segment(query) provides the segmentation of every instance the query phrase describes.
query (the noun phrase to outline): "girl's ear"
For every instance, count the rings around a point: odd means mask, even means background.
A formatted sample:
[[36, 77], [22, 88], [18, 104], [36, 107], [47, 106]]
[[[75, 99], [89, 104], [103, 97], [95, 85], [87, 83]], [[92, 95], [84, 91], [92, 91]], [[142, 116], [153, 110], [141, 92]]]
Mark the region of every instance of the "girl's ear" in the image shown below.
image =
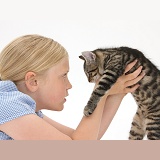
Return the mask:
[[[96, 58], [96, 56], [93, 52], [87, 51], [83, 52], [82, 51], [82, 55], [83, 56], [79, 57], [80, 58], [86, 61], [86, 63], [90, 64], [91, 62], [95, 62]], [[83, 57], [84, 58], [82, 58], [82, 57]]]
[[33, 72], [27, 72], [25, 76], [25, 82], [27, 89], [31, 92], [35, 92], [38, 88], [38, 83], [36, 74]]

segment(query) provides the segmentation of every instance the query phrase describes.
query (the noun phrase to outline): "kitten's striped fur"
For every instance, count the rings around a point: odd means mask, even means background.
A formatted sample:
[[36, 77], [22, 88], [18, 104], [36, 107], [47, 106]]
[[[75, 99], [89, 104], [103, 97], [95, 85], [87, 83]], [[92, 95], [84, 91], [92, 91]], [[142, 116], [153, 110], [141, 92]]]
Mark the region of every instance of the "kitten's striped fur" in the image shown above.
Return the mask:
[[111, 87], [124, 72], [127, 65], [136, 59], [139, 61], [137, 63], [127, 74], [135, 71], [138, 67], [142, 65], [146, 75], [140, 82], [140, 87], [132, 94], [137, 103], [138, 108], [133, 120], [130, 132], [129, 139], [137, 140], [141, 140], [147, 134], [148, 139], [160, 139], [160, 72], [156, 66], [148, 59], [144, 55], [143, 53], [135, 49], [130, 48], [126, 47], [118, 47], [120, 48], [115, 48], [97, 49], [91, 52], [82, 52], [82, 55], [78, 57], [84, 60], [84, 70], [88, 78], [89, 82], [94, 82], [100, 77], [101, 77], [98, 85], [93, 92], [84, 110], [84, 115], [88, 116], [93, 113], [100, 99]]

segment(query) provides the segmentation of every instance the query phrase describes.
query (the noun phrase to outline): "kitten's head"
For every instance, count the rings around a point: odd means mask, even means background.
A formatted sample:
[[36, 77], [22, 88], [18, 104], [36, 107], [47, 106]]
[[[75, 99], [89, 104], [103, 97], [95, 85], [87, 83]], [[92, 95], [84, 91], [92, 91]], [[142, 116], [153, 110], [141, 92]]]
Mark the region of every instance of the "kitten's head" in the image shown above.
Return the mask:
[[[124, 71], [127, 64], [126, 63], [127, 60], [125, 60], [124, 56], [126, 53], [124, 49], [122, 48], [107, 48], [103, 49], [97, 49], [91, 52], [92, 51], [88, 51], [82, 52], [82, 55], [78, 57], [84, 60], [84, 71], [87, 77], [89, 82], [95, 82], [104, 74], [104, 70], [109, 70], [113, 71], [113, 69], [115, 73], [120, 76]], [[130, 58], [131, 60], [131, 57]]]
[[101, 75], [99, 67], [98, 59], [96, 55], [97, 54], [93, 54], [95, 53], [88, 51], [84, 51], [86, 52], [82, 52], [82, 55], [78, 57], [83, 60], [84, 60], [84, 71], [87, 77], [89, 82], [94, 83], [101, 77]]

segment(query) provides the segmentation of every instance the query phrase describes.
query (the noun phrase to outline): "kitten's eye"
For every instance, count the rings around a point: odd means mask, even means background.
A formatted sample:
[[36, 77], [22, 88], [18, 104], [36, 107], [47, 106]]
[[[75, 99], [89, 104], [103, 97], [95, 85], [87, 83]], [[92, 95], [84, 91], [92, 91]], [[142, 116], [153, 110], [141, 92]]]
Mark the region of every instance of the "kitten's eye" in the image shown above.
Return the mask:
[[97, 72], [96, 72], [92, 74], [92, 77], [95, 77], [97, 74]]

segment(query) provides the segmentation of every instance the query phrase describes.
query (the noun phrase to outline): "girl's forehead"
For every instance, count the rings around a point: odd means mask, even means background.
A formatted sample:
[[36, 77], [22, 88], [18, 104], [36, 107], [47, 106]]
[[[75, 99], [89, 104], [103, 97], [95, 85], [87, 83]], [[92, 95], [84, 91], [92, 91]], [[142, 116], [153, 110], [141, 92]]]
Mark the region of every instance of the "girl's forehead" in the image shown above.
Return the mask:
[[65, 67], [69, 68], [69, 61], [68, 57], [66, 57], [62, 59], [57, 65], [57, 67], [62, 68], [67, 68]]
[[51, 68], [50, 67], [49, 72], [61, 73], [64, 72], [69, 71], [69, 61], [68, 57], [63, 58], [59, 63], [58, 63]]

